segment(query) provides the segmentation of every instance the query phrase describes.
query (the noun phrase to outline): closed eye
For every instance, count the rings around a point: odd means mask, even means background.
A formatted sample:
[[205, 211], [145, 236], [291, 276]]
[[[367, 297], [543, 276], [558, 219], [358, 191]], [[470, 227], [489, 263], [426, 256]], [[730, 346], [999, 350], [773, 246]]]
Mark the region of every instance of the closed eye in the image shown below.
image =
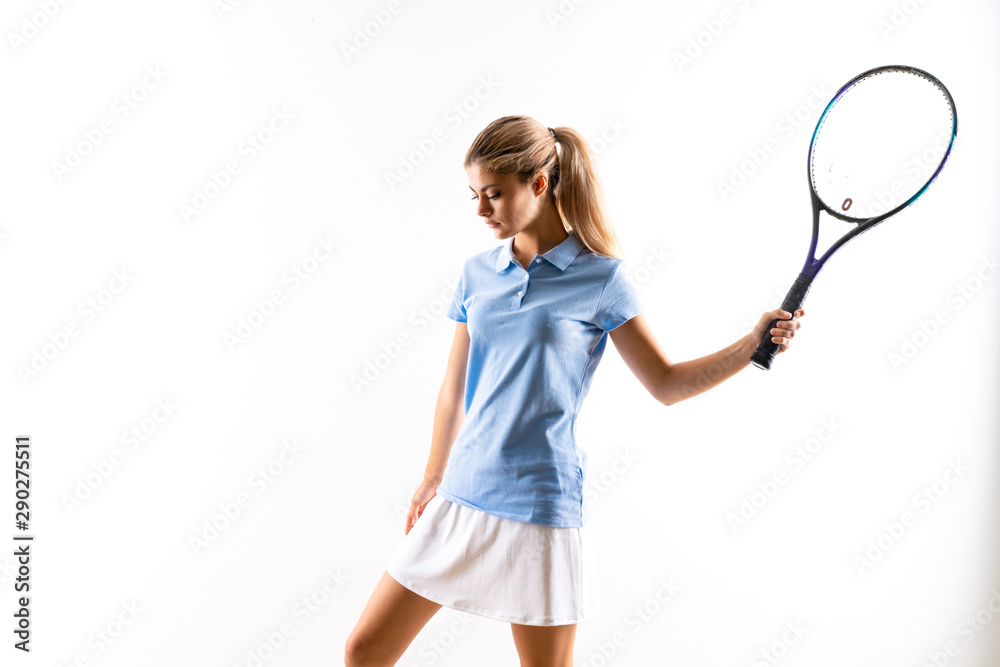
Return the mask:
[[[488, 199], [493, 200], [495, 200], [499, 198], [500, 194], [498, 192], [496, 195], [492, 196], [488, 196]], [[478, 199], [478, 195], [473, 195], [470, 199], [474, 200]]]

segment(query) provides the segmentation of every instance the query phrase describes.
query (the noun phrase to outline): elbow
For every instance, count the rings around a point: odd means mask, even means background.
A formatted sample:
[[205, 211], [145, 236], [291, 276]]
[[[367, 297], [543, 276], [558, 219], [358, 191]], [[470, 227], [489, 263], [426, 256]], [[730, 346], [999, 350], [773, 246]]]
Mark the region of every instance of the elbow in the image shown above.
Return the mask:
[[671, 376], [672, 364], [664, 367], [662, 379], [659, 385], [660, 390], [654, 395], [660, 403], [666, 406], [671, 406], [677, 403], [682, 399], [674, 389]]

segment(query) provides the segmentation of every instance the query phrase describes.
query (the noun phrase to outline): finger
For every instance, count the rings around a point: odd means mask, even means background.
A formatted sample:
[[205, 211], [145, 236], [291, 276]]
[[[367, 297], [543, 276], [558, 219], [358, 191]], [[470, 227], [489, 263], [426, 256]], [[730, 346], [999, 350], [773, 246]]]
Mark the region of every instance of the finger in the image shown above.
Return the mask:
[[407, 520], [406, 533], [408, 534], [409, 530], [414, 526], [419, 517], [419, 512], [415, 511], [415, 509], [412, 505], [407, 515]]
[[795, 335], [793, 330], [782, 328], [772, 328], [770, 331], [770, 335], [774, 337], [784, 337], [790, 339]]
[[775, 333], [777, 330], [773, 329], [771, 330], [772, 336], [772, 342], [782, 346], [786, 346], [792, 342], [791, 336], [788, 334], [782, 334], [781, 332]]
[[775, 327], [780, 328], [784, 331], [785, 330], [795, 331], [801, 327], [801, 323], [795, 320], [779, 320], [775, 325]]
[[797, 318], [801, 318], [804, 314], [804, 309], [801, 308], [796, 311], [795, 316]]

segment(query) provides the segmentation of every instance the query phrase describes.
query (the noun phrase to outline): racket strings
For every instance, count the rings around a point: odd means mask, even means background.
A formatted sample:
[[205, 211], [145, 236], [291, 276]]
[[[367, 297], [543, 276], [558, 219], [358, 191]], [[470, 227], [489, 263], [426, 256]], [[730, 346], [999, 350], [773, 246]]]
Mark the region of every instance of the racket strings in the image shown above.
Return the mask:
[[810, 152], [810, 172], [813, 188], [823, 204], [840, 215], [859, 221], [877, 216], [900, 207], [917, 195], [932, 178], [947, 156], [953, 138], [954, 112], [950, 98], [941, 85], [908, 68], [889, 68], [859, 80], [842, 92], [827, 109], [815, 132]]

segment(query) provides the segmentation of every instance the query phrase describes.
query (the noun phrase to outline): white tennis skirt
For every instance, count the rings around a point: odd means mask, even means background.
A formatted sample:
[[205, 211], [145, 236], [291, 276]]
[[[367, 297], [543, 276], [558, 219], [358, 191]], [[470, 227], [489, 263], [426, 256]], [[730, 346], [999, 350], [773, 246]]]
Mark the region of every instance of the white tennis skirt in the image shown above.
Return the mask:
[[386, 566], [388, 574], [407, 589], [444, 606], [494, 619], [518, 624], [548, 626], [578, 623], [600, 613], [601, 607], [594, 550], [589, 528], [564, 528], [540, 525], [500, 517], [455, 503], [437, 494], [429, 502]]

